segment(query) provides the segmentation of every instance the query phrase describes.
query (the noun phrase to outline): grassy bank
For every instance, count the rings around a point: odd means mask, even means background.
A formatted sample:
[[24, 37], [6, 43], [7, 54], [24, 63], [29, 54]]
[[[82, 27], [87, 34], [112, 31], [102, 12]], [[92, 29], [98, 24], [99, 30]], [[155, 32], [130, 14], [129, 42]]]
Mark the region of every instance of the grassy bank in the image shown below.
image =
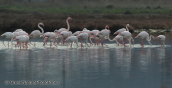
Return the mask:
[[0, 31], [2, 32], [13, 31], [16, 29], [21, 28], [27, 31], [28, 32], [30, 32], [34, 30], [38, 30], [37, 24], [40, 22], [43, 22], [45, 26], [43, 27], [46, 33], [47, 32], [53, 31], [56, 29], [63, 28], [61, 27], [67, 28], [66, 22], [66, 18], [69, 17], [69, 16], [73, 18], [73, 20], [69, 21], [70, 26], [70, 30], [74, 32], [80, 30], [84, 29], [82, 28], [87, 28], [90, 30], [96, 29], [101, 30], [106, 26], [104, 25], [109, 25], [112, 33], [121, 28], [125, 27], [125, 25], [129, 23], [131, 27], [130, 26], [130, 31], [132, 31], [136, 29], [171, 29], [172, 25], [172, 16], [170, 15], [165, 15], [151, 14], [153, 15], [147, 14], [128, 14], [130, 15], [122, 14], [85, 14], [81, 13], [77, 14], [73, 13], [50, 13], [52, 14], [44, 13], [21, 13], [15, 12], [7, 11], [4, 13], [0, 13]]
[[124, 14], [172, 14], [172, 9], [170, 8], [162, 8], [161, 6], [153, 7], [150, 6], [137, 8], [119, 8], [115, 7], [112, 5], [108, 5], [104, 7], [79, 7], [81, 8], [75, 7], [65, 7], [49, 6], [32, 6], [26, 5], [28, 6], [22, 5], [0, 5], [0, 10], [6, 10], [22, 12], [28, 13], [32, 12], [47, 13], [103, 13]]

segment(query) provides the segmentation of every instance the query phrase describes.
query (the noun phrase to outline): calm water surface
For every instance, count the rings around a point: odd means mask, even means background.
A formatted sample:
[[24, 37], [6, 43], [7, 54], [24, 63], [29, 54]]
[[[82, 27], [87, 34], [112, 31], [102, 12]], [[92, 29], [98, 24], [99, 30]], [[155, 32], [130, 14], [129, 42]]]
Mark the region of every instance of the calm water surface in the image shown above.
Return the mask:
[[[47, 47], [45, 48], [42, 47], [42, 43], [43, 39], [40, 38], [37, 43], [37, 48], [31, 47], [27, 50], [23, 49], [21, 50], [13, 48], [5, 48], [0, 42], [0, 71], [1, 69], [0, 76], [0, 88], [6, 88], [10, 87], [15, 88], [172, 88], [172, 50], [171, 46], [172, 42], [172, 33], [163, 33], [167, 36], [165, 43], [167, 47], [163, 48], [159, 45], [157, 47], [155, 42], [150, 42], [154, 45], [151, 47], [145, 40], [145, 48], [143, 48], [139, 45], [140, 39], [135, 39], [135, 43], [136, 43], [132, 49], [120, 47], [116, 47], [115, 42], [110, 42], [106, 41], [107, 47], [94, 47], [82, 49], [78, 48], [72, 48], [65, 46], [60, 46], [52, 48]], [[47, 80], [56, 81], [61, 82], [57, 85], [11, 85], [9, 84], [7, 85], [3, 82], [6, 80], [12, 80], [16, 81], [23, 80], [29, 81], [42, 80], [40, 81]], [[158, 34], [152, 34], [155, 35], [160, 35]], [[2, 42], [3, 38], [0, 39]]]

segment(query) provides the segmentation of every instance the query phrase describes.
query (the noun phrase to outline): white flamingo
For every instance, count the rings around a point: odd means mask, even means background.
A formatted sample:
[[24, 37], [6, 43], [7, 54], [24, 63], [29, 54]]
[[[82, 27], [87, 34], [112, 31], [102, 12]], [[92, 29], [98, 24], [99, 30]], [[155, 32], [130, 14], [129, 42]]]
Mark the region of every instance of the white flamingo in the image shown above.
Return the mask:
[[[83, 40], [85, 40], [85, 44], [89, 47], [88, 43], [87, 45], [89, 34], [90, 33], [80, 33], [77, 37], [82, 39]], [[81, 49], [83, 46], [82, 41], [81, 42]]]
[[[163, 48], [165, 46], [164, 42], [166, 37], [164, 35], [160, 35], [155, 38], [158, 39], [161, 41], [161, 47], [163, 43]], [[156, 44], [157, 46], [157, 43]]]
[[22, 29], [16, 29], [14, 32], [24, 31]]
[[124, 31], [129, 31], [128, 27], [130, 27], [128, 23], [126, 26], [126, 28], [122, 28], [116, 31], [114, 34], [118, 34]]
[[104, 39], [108, 38], [107, 39], [110, 41], [114, 41], [110, 39], [109, 36], [111, 32], [110, 31], [109, 29], [108, 31], [109, 27], [107, 24], [105, 27], [106, 28], [100, 31], [100, 32], [95, 35], [98, 35], [100, 37], [102, 46], [104, 45], [104, 41], [103, 43]]
[[70, 46], [72, 49], [72, 43], [75, 42], [78, 48], [78, 37], [76, 36], [71, 36], [67, 38], [66, 37], [65, 41], [71, 41], [71, 46]]
[[58, 35], [58, 36], [62, 36], [63, 38], [62, 37], [63, 42], [64, 45], [65, 41], [63, 39], [65, 39], [73, 34], [69, 31], [63, 31], [59, 34]]
[[71, 35], [75, 36], [80, 35], [78, 34], [82, 32], [81, 31], [77, 31]]
[[70, 30], [70, 26], [68, 21], [69, 19], [72, 20], [71, 16], [70, 18], [69, 16], [66, 21], [67, 25], [67, 29], [65, 28], [61, 28], [58, 30], [58, 34], [59, 33], [63, 31], [69, 31]]
[[[23, 48], [26, 47], [27, 50], [28, 46], [29, 45], [27, 45], [29, 41], [29, 36], [25, 35], [21, 35], [17, 36], [13, 39], [17, 41], [16, 47], [18, 44], [20, 47], [21, 50], [21, 43], [23, 47]], [[25, 43], [25, 46], [24, 45]]]
[[122, 45], [123, 43], [123, 36], [119, 35], [118, 35], [113, 39], [113, 41], [114, 39], [119, 47], [118, 39]]
[[[40, 26], [40, 25], [44, 26], [44, 24], [43, 23], [39, 23], [38, 25], [38, 29], [39, 27], [41, 29], [41, 33], [39, 30], [36, 30], [32, 31], [30, 35], [28, 36], [31, 37], [35, 38], [35, 41], [36, 43], [36, 38], [43, 34], [44, 32], [43, 28], [41, 27]], [[35, 44], [34, 42], [34, 47], [35, 45]]]
[[[124, 31], [118, 34], [119, 35], [123, 36], [123, 38], [127, 39], [129, 41], [130, 47], [131, 48], [132, 47], [131, 42], [131, 38], [133, 42], [134, 45], [134, 39], [132, 37], [130, 32], [128, 31]], [[125, 47], [125, 42], [124, 44], [124, 49]]]
[[54, 32], [47, 32], [43, 34], [43, 37], [45, 37], [44, 40], [44, 44], [43, 45], [44, 47], [47, 42], [49, 38], [50, 40], [50, 49], [52, 45], [52, 41], [53, 41], [53, 45], [55, 45], [56, 47], [55, 40], [57, 36], [58, 35]]
[[146, 39], [151, 46], [153, 45], [150, 43], [151, 39], [151, 36], [154, 40], [154, 36], [150, 35], [149, 37], [149, 34], [145, 31], [143, 31], [139, 33], [135, 38], [141, 38], [142, 39], [140, 43], [143, 48], [144, 46], [144, 45], [143, 39], [147, 38]]
[[[12, 44], [13, 38], [17, 36], [18, 34], [19, 36], [18, 32], [12, 32], [14, 33], [10, 32], [6, 32], [1, 35], [3, 37], [4, 35], [5, 38], [3, 42], [2, 42], [5, 47], [6, 47], [4, 43], [5, 39], [11, 39], [11, 46]], [[8, 42], [8, 49], [9, 47], [9, 40]]]

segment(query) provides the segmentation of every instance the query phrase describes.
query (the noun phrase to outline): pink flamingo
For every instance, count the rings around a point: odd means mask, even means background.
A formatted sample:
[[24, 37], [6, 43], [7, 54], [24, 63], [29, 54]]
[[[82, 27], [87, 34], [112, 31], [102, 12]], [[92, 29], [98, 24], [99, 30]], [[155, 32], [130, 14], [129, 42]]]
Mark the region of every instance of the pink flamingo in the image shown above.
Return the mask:
[[114, 34], [118, 34], [124, 31], [129, 31], [128, 27], [130, 27], [128, 23], [126, 26], [126, 28], [122, 28], [116, 31]]
[[[127, 39], [129, 41], [130, 47], [131, 48], [132, 47], [131, 44], [131, 38], [133, 42], [134, 45], [134, 39], [132, 37], [130, 32], [128, 31], [124, 31], [118, 34], [119, 35], [123, 36], [123, 38]], [[124, 49], [125, 47], [125, 42], [124, 44]]]
[[[81, 33], [76, 37], [83, 39], [84, 40], [85, 38], [85, 43], [88, 47], [90, 46], [86, 43], [88, 42], [89, 33]], [[83, 47], [82, 40], [81, 42], [81, 49]]]
[[150, 43], [151, 39], [151, 36], [154, 40], [154, 36], [150, 35], [149, 37], [149, 34], [145, 31], [143, 31], [139, 33], [135, 38], [141, 38], [142, 39], [140, 43], [143, 48], [144, 46], [144, 45], [143, 39], [147, 38], [146, 39], [151, 46], [153, 45]]
[[[28, 46], [27, 45], [29, 41], [29, 36], [25, 35], [19, 35], [21, 36], [17, 36], [13, 39], [17, 41], [17, 44], [15, 44], [20, 46], [20, 50], [21, 48], [21, 43], [23, 47], [23, 48], [26, 47], [27, 50]], [[25, 42], [25, 46], [24, 45]]]
[[[5, 36], [5, 38], [3, 42], [2, 42], [5, 47], [6, 47], [4, 43], [5, 39], [8, 38], [6, 39], [11, 39], [11, 46], [12, 44], [13, 38], [17, 36], [18, 34], [19, 36], [18, 32], [12, 32], [14, 33], [10, 32], [6, 32], [1, 35], [2, 37]], [[8, 49], [9, 47], [9, 40], [8, 42]]]
[[68, 20], [70, 19], [71, 20], [73, 19], [70, 17], [68, 17], [66, 21], [68, 29], [67, 27], [67, 29], [65, 28], [61, 28], [58, 30], [58, 34], [59, 33], [63, 31], [69, 31], [70, 27]]
[[[164, 35], [160, 35], [155, 38], [159, 39], [161, 41], [161, 45], [162, 47], [162, 43], [164, 48], [165, 45], [164, 42], [166, 37]], [[156, 44], [157, 46], [157, 43]]]
[[[29, 37], [33, 36], [31, 37], [35, 38], [35, 42], [36, 42], [36, 38], [43, 34], [44, 32], [43, 28], [41, 27], [40, 26], [40, 25], [44, 26], [44, 24], [43, 23], [39, 23], [38, 26], [38, 28], [40, 28], [42, 32], [41, 32], [38, 30], [36, 30], [32, 31], [30, 35], [29, 36]], [[36, 45], [34, 42], [34, 47]]]
[[72, 49], [72, 43], [75, 42], [78, 48], [78, 37], [76, 36], [71, 36], [67, 38], [66, 37], [65, 41], [72, 41], [71, 44], [70, 48], [71, 47]]

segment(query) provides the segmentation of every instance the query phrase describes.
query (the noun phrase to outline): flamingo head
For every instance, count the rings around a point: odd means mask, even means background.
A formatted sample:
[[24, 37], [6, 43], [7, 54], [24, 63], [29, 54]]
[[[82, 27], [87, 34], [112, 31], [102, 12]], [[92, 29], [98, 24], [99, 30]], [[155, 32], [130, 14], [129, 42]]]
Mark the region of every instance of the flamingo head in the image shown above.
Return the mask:
[[93, 33], [91, 32], [89, 32], [88, 35], [93, 35]]
[[160, 37], [155, 37], [158, 38], [160, 39]]
[[69, 39], [67, 38], [64, 40], [67, 41]]
[[122, 35], [120, 32], [118, 35]]
[[16, 37], [12, 40], [16, 40], [17, 38]]
[[43, 35], [43, 37], [46, 37], [46, 35]]
[[44, 26], [44, 24], [42, 22], [38, 24], [40, 24], [40, 25]]
[[72, 20], [71, 16], [70, 18], [69, 16], [68, 19]]
[[53, 32], [58, 33], [59, 33], [57, 29]]
[[116, 34], [118, 34], [118, 32], [113, 33]]
[[85, 30], [87, 30], [87, 28], [82, 29]]
[[127, 23], [127, 27], [130, 27], [129, 23], [128, 25]]
[[107, 25], [106, 24], [105, 29], [109, 29], [109, 26]]

